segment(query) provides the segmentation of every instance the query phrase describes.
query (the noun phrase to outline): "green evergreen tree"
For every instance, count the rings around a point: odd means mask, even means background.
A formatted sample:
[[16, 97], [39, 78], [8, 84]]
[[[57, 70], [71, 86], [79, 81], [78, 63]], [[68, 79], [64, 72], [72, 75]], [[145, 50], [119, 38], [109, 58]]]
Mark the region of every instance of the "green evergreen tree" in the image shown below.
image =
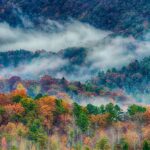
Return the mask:
[[150, 142], [146, 140], [145, 140], [143, 144], [143, 150], [150, 150]]
[[110, 148], [109, 142], [107, 138], [102, 138], [96, 145], [96, 150], [109, 150]]
[[86, 111], [82, 109], [82, 107], [76, 103], [74, 103], [73, 112], [75, 117], [76, 123], [83, 133], [84, 132], [88, 129], [89, 124], [89, 120], [88, 115]]

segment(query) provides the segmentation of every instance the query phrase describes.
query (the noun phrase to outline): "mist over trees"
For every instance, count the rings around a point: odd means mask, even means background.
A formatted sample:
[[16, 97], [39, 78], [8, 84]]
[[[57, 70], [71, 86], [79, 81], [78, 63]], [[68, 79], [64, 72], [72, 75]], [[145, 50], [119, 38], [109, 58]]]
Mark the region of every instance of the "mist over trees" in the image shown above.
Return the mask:
[[150, 150], [150, 45], [150, 2], [146, 0], [49, 0], [0, 0], [0, 150]]

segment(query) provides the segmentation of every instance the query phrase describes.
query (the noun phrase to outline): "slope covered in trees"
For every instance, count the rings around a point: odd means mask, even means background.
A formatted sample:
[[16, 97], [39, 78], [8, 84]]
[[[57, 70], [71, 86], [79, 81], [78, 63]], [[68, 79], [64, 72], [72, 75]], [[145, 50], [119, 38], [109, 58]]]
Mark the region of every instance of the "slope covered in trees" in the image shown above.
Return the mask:
[[4, 94], [0, 94], [0, 141], [1, 139], [0, 147], [3, 149], [23, 150], [32, 149], [36, 149], [45, 150], [50, 149], [54, 150], [58, 149], [93, 150], [97, 150], [102, 149], [107, 150], [114, 149], [119, 150], [142, 149], [147, 150], [149, 149], [150, 137], [149, 123], [150, 119], [150, 108], [147, 106], [134, 105], [130, 105], [126, 111], [123, 111], [118, 105], [111, 103], [105, 105], [95, 106], [91, 104], [84, 106], [78, 104], [71, 101], [71, 99], [65, 99], [67, 98], [59, 99], [54, 96], [40, 96], [33, 98], [29, 97], [25, 88], [20, 84], [11, 93]]
[[7, 79], [1, 78], [0, 81], [0, 93], [5, 93], [13, 91], [18, 85], [19, 84], [23, 85], [26, 89], [28, 94], [32, 97], [39, 97], [43, 95], [56, 95], [58, 98], [69, 97], [73, 99], [77, 102], [81, 104], [86, 104], [91, 102], [91, 103], [95, 101], [97, 103], [105, 103], [115, 101], [119, 103], [122, 103], [122, 105], [127, 104], [133, 102], [133, 99], [129, 97], [122, 91], [113, 91], [107, 88], [103, 87], [96, 86], [91, 84], [90, 82], [82, 83], [78, 81], [73, 82], [69, 81], [64, 78], [58, 79], [50, 77], [52, 76], [45, 75], [40, 78], [40, 80], [24, 80], [17, 76], [12, 76], [11, 78]]
[[98, 76], [92, 79], [92, 84], [99, 86], [103, 86], [108, 87], [111, 89], [122, 89], [126, 91], [128, 93], [134, 95], [141, 94], [145, 95], [144, 94], [148, 96], [150, 92], [149, 83], [150, 85], [150, 57], [147, 57], [140, 61], [136, 60], [132, 62], [128, 65], [123, 67], [120, 69], [115, 69], [117, 68], [110, 69], [106, 72], [105, 73], [102, 71], [99, 72]]
[[[16, 83], [22, 80], [26, 86], [31, 96], [34, 96], [38, 93], [32, 92], [28, 89], [34, 89], [35, 92], [37, 87], [39, 88], [39, 92], [42, 92], [50, 94], [55, 93], [55, 95], [57, 91], [64, 91], [70, 94], [81, 94], [87, 95], [86, 92], [93, 93], [93, 95], [99, 95], [100, 90], [102, 94], [103, 91], [108, 92], [121, 90], [131, 95], [139, 101], [146, 100], [145, 102], [148, 103], [148, 99], [150, 91], [149, 87], [150, 81], [150, 57], [146, 57], [139, 61], [137, 60], [133, 61], [128, 65], [123, 67], [119, 69], [115, 68], [110, 69], [105, 72], [100, 70], [97, 66], [95, 69], [92, 62], [88, 62], [86, 58], [88, 54], [87, 50], [83, 48], [70, 48], [68, 49], [62, 50], [57, 53], [48, 52], [43, 50], [44, 51], [39, 51], [31, 52], [23, 50], [17, 51], [4, 52], [0, 52], [0, 61], [1, 79], [0, 83], [1, 87], [0, 91], [2, 92], [11, 91], [13, 86], [15, 87]], [[15, 77], [11, 79], [12, 76], [16, 76], [16, 74], [22, 73], [18, 70], [24, 70], [26, 67], [28, 72], [28, 67], [32, 69], [27, 73], [27, 72], [20, 74], [20, 77], [15, 78]], [[61, 59], [66, 62], [64, 64], [62, 61], [58, 67], [52, 67], [51, 64], [53, 65], [57, 63], [57, 59]], [[43, 61], [47, 64], [46, 68], [44, 65], [40, 71], [40, 63], [42, 64]], [[82, 82], [82, 78], [86, 81], [83, 86], [78, 80], [80, 79]], [[57, 74], [61, 74], [60, 79], [57, 80]], [[68, 83], [69, 79], [76, 81], [77, 82], [72, 82]], [[4, 79], [2, 78], [11, 78], [9, 80]], [[49, 75], [48, 76], [44, 78], [45, 74]], [[37, 73], [33, 74], [35, 69]], [[29, 66], [33, 65], [33, 69]], [[9, 76], [9, 72], [13, 72]], [[44, 61], [45, 59], [49, 61], [47, 62]], [[15, 74], [13, 73], [16, 68]], [[64, 79], [63, 76], [67, 76]], [[69, 92], [71, 88], [71, 93]], [[89, 79], [88, 81], [85, 80]]]

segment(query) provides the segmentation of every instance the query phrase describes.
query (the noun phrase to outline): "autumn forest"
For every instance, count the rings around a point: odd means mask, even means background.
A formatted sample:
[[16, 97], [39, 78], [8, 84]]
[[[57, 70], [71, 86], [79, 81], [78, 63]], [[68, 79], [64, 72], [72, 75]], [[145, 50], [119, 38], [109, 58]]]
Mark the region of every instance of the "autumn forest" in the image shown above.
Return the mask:
[[51, 96], [39, 94], [36, 97], [32, 98], [28, 96], [26, 90], [21, 83], [18, 83], [17, 88], [10, 93], [4, 94], [0, 94], [0, 124], [1, 149], [10, 149], [15, 150], [19, 149], [23, 150], [30, 149], [32, 150], [37, 149], [42, 150], [46, 149], [53, 150], [61, 149], [65, 150], [70, 149], [100, 150], [98, 149], [107, 150], [113, 149], [117, 150], [140, 149], [146, 150], [150, 148], [149, 138], [150, 126], [149, 127], [150, 119], [150, 108], [141, 106], [134, 104], [128, 107], [127, 111], [123, 111], [117, 104], [109, 103], [106, 105], [95, 106], [91, 104], [85, 105], [87, 106], [82, 106], [74, 102], [66, 95], [60, 93], [62, 98], [61, 99], [54, 96]]

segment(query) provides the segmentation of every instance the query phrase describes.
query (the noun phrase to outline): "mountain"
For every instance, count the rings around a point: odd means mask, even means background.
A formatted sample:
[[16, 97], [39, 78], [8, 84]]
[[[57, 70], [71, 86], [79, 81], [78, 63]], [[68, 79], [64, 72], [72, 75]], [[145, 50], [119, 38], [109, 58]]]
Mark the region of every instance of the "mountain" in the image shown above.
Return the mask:
[[[46, 50], [41, 50], [33, 52], [25, 50], [20, 50], [4, 52], [0, 52], [0, 68], [1, 70], [6, 69], [12, 67], [13, 69], [25, 66], [29, 67], [38, 62], [39, 60], [42, 65], [42, 61], [47, 60], [48, 60], [48, 64], [46, 64], [47, 66], [56, 65], [57, 62], [57, 58], [58, 60], [62, 60], [66, 63], [61, 62], [55, 68], [47, 67], [45, 68], [50, 72], [46, 72], [50, 75], [52, 75], [52, 77], [57, 77], [55, 76], [57, 72], [61, 72], [66, 73], [66, 75], [72, 74], [79, 75], [82, 69], [85, 69], [86, 73], [86, 74], [83, 75], [90, 74], [92, 79], [91, 82], [97, 86], [105, 86], [112, 89], [119, 88], [124, 89], [129, 93], [133, 91], [131, 90], [145, 92], [150, 92], [149, 87], [150, 86], [146, 86], [146, 84], [148, 85], [150, 81], [150, 57], [146, 57], [142, 60], [138, 61], [138, 60], [133, 61], [128, 65], [124, 66], [119, 69], [115, 68], [109, 69], [105, 72], [103, 71], [99, 71], [102, 69], [97, 67], [94, 68], [93, 63], [92, 61], [88, 61], [87, 57], [88, 55], [88, 50], [84, 48], [70, 48], [62, 50], [61, 50], [57, 53], [45, 51]], [[78, 80], [77, 76], [73, 79], [76, 81]], [[39, 70], [40, 69], [40, 65], [39, 66]]]
[[150, 49], [150, 2], [146, 0], [44, 0], [0, 0], [0, 146], [0, 150], [104, 150], [150, 150]]
[[[31, 0], [33, 1], [25, 0], [0, 0], [0, 22], [7, 22], [13, 26], [22, 26], [26, 27], [30, 26], [39, 27], [44, 23], [45, 23], [47, 19], [55, 20], [63, 22], [71, 18], [84, 22], [86, 22], [98, 28], [105, 30], [110, 30], [120, 34], [138, 36], [142, 33], [149, 29], [150, 15], [150, 5], [149, 1], [145, 0], [141, 0], [137, 2], [136, 0], [106, 0], [62, 0], [61, 1], [57, 0]], [[31, 22], [32, 19], [32, 24]]]
[[[17, 83], [21, 81], [25, 84], [30, 86], [29, 90], [30, 95], [37, 95], [33, 92], [38, 87], [38, 89], [43, 89], [43, 85], [45, 89], [39, 91], [43, 93], [55, 94], [60, 91], [70, 93], [72, 98], [77, 99], [75, 95], [87, 95], [88, 92], [95, 92], [90, 95], [101, 96], [98, 94], [100, 89], [104, 90], [105, 93], [110, 92], [115, 92], [117, 93], [121, 91], [124, 92], [120, 95], [130, 95], [135, 98], [139, 101], [144, 101], [149, 104], [148, 98], [150, 93], [150, 87], [149, 89], [150, 81], [150, 57], [146, 57], [140, 61], [136, 60], [123, 67], [119, 69], [115, 68], [109, 69], [105, 72], [100, 70], [102, 68], [94, 68], [92, 62], [88, 62], [86, 58], [88, 55], [88, 50], [83, 48], [69, 48], [60, 51], [56, 53], [52, 52], [44, 51], [44, 50], [32, 52], [24, 50], [13, 51], [5, 52], [0, 52], [0, 73], [2, 81], [1, 82], [1, 92], [5, 92], [13, 89], [12, 87]], [[3, 82], [4, 78], [10, 78], [13, 76], [18, 76], [17, 78], [13, 78], [13, 85]], [[84, 91], [85, 87], [83, 88], [80, 83], [84, 83], [87, 87], [88, 91]], [[68, 87], [72, 89], [73, 92], [68, 91]], [[44, 78], [44, 86], [41, 82]], [[74, 83], [69, 81], [76, 81]], [[49, 75], [45, 77], [45, 75]]]
[[0, 52], [0, 62], [1, 66], [6, 67], [12, 66], [15, 67], [19, 66], [22, 63], [29, 63], [31, 61], [35, 59], [42, 58], [47, 58], [51, 59], [53, 57], [59, 57], [63, 59], [68, 59], [68, 61], [72, 64], [77, 65], [81, 65], [85, 63], [85, 59], [87, 55], [87, 50], [83, 48], [66, 48], [68, 49], [60, 50], [58, 53], [50, 52], [44, 50], [40, 50], [33, 52], [25, 50], [19, 50], [3, 52]]

